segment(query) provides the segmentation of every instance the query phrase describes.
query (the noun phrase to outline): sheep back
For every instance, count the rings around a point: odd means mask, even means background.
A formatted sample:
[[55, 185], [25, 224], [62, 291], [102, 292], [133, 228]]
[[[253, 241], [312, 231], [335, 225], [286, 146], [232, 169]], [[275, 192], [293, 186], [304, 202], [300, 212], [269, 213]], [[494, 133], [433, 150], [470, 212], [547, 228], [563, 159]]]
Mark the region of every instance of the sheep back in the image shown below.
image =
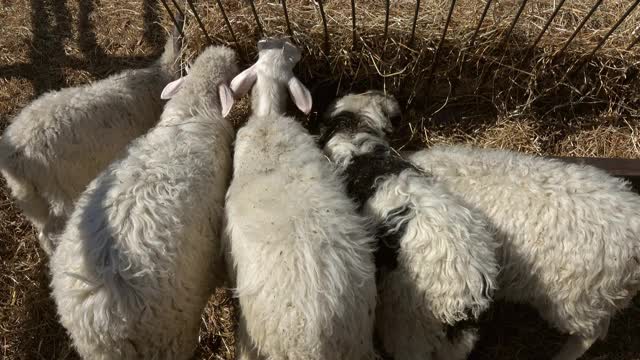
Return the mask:
[[227, 214], [231, 253], [236, 274], [236, 286], [247, 334], [253, 339], [253, 344], [262, 354], [275, 359], [373, 359], [372, 333], [375, 302], [375, 283], [371, 240], [367, 235], [362, 221], [329, 163], [316, 146], [312, 138], [294, 119], [281, 116], [269, 116], [262, 118], [252, 117], [238, 133], [234, 158], [234, 177], [227, 196]]

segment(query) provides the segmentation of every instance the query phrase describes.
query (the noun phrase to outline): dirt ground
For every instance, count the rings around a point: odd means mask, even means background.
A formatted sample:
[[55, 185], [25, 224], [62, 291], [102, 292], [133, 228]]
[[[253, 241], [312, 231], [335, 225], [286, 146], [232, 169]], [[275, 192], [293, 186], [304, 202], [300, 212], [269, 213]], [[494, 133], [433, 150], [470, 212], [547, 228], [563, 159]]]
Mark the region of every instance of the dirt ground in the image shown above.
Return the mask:
[[[640, 158], [640, 83], [639, 79], [640, 46], [625, 50], [639, 34], [640, 8], [636, 9], [593, 57], [585, 58], [633, 1], [606, 1], [594, 14], [564, 54], [556, 52], [588, 12], [593, 1], [568, 0], [535, 49], [528, 48], [557, 4], [551, 0], [532, 1], [526, 6], [509, 39], [504, 39], [519, 2], [494, 1], [474, 45], [467, 44], [484, 6], [484, 1], [458, 0], [436, 67], [431, 66], [450, 3], [443, 0], [423, 1], [413, 45], [408, 43], [415, 1], [393, 0], [389, 20], [388, 40], [384, 40], [384, 1], [357, 0], [357, 42], [352, 44], [349, 1], [324, 0], [329, 29], [329, 49], [323, 47], [323, 31], [317, 6], [310, 0], [288, 0], [287, 4], [295, 38], [306, 51], [298, 70], [302, 79], [313, 89], [317, 112], [337, 93], [374, 87], [394, 93], [405, 108], [404, 125], [397, 130], [393, 145], [406, 150], [441, 143], [470, 143], [478, 146], [510, 149], [544, 155], [593, 156]], [[99, 79], [129, 67], [143, 67], [160, 53], [170, 22], [159, 0], [0, 0], [0, 130], [4, 129], [19, 110], [42, 93]], [[46, 257], [39, 249], [33, 231], [13, 203], [2, 180], [0, 184], [0, 359], [75, 359], [64, 330], [57, 322], [53, 303], [49, 295]], [[548, 359], [559, 347], [565, 337], [550, 329], [529, 307], [499, 303], [483, 322], [481, 340], [471, 359]], [[258, 36], [247, 1], [222, 1], [238, 42], [233, 42], [215, 1], [193, 1], [213, 42], [234, 45], [242, 54], [245, 64], [252, 58]], [[222, 288], [213, 295], [204, 315], [197, 359], [233, 359], [234, 347], [235, 303]], [[640, 298], [613, 321], [607, 339], [596, 343], [584, 359], [640, 359]], [[255, 3], [267, 36], [287, 33], [279, 2], [259, 0]], [[206, 37], [201, 33], [192, 14], [188, 11], [186, 34], [189, 59], [206, 45]], [[240, 124], [244, 112], [236, 110], [234, 115]], [[571, 73], [582, 60], [586, 65]]]

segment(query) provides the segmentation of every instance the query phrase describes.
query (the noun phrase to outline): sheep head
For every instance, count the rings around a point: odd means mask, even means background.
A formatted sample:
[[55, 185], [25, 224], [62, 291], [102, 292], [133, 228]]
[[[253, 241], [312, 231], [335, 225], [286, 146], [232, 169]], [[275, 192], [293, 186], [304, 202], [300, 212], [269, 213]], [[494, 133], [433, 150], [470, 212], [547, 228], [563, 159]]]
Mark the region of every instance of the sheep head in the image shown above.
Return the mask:
[[[258, 41], [258, 61], [233, 79], [231, 83], [231, 88], [237, 98], [246, 94], [253, 86], [260, 77], [264, 81], [275, 85], [282, 84], [287, 88], [292, 99], [298, 108], [306, 114], [310, 112], [312, 105], [312, 99], [309, 91], [293, 73], [293, 69], [301, 58], [301, 52], [296, 46], [284, 39], [271, 38]], [[258, 94], [258, 96], [263, 96], [268, 98], [267, 94]]]
[[386, 136], [392, 132], [395, 119], [401, 116], [400, 106], [393, 96], [380, 91], [368, 91], [360, 94], [349, 94], [332, 103], [324, 115], [320, 125], [320, 136], [318, 142], [332, 160], [341, 165], [347, 165], [353, 156], [380, 151], [390, 151]]
[[[227, 85], [233, 75], [237, 74], [236, 53], [232, 49], [222, 46], [210, 46], [198, 56], [192, 66], [186, 66], [187, 74], [184, 76], [168, 84], [163, 90], [161, 94], [161, 99], [169, 99], [176, 95], [183, 87], [191, 87], [191, 91], [201, 94], [206, 90], [217, 87], [222, 116], [228, 115], [234, 103], [233, 94], [229, 86]], [[188, 96], [195, 96], [191, 94]]]

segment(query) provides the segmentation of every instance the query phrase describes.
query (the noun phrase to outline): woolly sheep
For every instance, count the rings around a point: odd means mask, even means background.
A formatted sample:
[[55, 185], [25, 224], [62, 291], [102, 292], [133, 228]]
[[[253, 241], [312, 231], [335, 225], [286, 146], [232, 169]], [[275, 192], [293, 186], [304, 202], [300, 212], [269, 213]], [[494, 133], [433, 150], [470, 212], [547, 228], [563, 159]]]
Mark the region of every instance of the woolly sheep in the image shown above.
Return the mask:
[[477, 336], [475, 328], [461, 328], [473, 321], [490, 306], [498, 272], [495, 238], [482, 214], [463, 205], [441, 185], [392, 152], [384, 137], [385, 132], [392, 130], [388, 119], [401, 116], [399, 106], [393, 97], [376, 90], [360, 94], [351, 94], [339, 99], [329, 108], [320, 126], [321, 134], [319, 144], [345, 177], [348, 192], [360, 207], [362, 213], [378, 226], [378, 250], [376, 254], [376, 265], [378, 272], [378, 304], [376, 314], [376, 331], [385, 352], [397, 360], [408, 359], [464, 359], [469, 355]]
[[[632, 192], [628, 184], [590, 166], [576, 165], [503, 150], [488, 150], [462, 146], [436, 146], [430, 149], [407, 155], [410, 162], [442, 184], [466, 206], [482, 213], [496, 231], [499, 248], [497, 255], [501, 266], [496, 297], [533, 305], [545, 319], [561, 331], [571, 335], [554, 360], [578, 359], [597, 339], [606, 337], [609, 322], [617, 310], [626, 307], [640, 287], [640, 197]], [[377, 125], [377, 133], [382, 135], [382, 129], [391, 130], [390, 122]]]
[[196, 60], [187, 76], [167, 85], [162, 96], [171, 97], [157, 126], [131, 144], [123, 158], [113, 163], [92, 182], [80, 197], [51, 259], [52, 289], [61, 322], [68, 331], [79, 354], [87, 359], [189, 359], [197, 344], [201, 313], [213, 288], [222, 284], [224, 277], [220, 246], [224, 198], [231, 175], [231, 145], [234, 135], [232, 125], [222, 118], [233, 102], [232, 94], [226, 83], [237, 73], [236, 56], [232, 50], [222, 47], [212, 47], [204, 51]]
[[233, 79], [231, 86], [236, 96], [243, 96], [253, 85], [252, 102], [253, 115], [238, 133], [235, 145], [233, 179], [227, 195], [226, 211], [228, 226], [230, 266], [235, 274], [236, 290], [241, 310], [238, 338], [238, 359], [323, 359], [350, 360], [371, 359], [375, 357], [372, 342], [375, 299], [375, 286], [372, 241], [338, 177], [307, 131], [291, 117], [284, 116], [287, 88], [300, 111], [309, 112], [312, 102], [308, 91], [291, 71], [300, 58], [300, 51], [289, 43], [281, 40], [264, 40], [258, 43], [259, 57], [258, 62]]
[[178, 57], [182, 44], [176, 27], [172, 36], [166, 43], [164, 53], [155, 63], [145, 69], [127, 70], [91, 84], [54, 91], [44, 94], [26, 107], [15, 117], [0, 140], [0, 171], [5, 178], [15, 200], [25, 215], [39, 232], [38, 238], [45, 253], [51, 254], [55, 246], [51, 236], [60, 231], [73, 209], [74, 201], [92, 180], [113, 161], [132, 140], [144, 133], [158, 121], [164, 103], [159, 96], [162, 88], [177, 77], [179, 66]]
[[632, 192], [627, 183], [591, 166], [577, 165], [508, 151], [481, 149], [462, 146], [438, 146], [411, 154], [407, 159], [446, 185], [448, 189], [485, 214], [498, 230], [498, 238], [502, 246], [502, 270], [499, 280], [499, 296], [511, 301], [528, 303], [537, 309], [542, 317], [561, 331], [570, 335], [565, 345], [555, 356], [556, 360], [576, 359], [583, 355], [598, 338], [602, 339], [606, 336], [610, 320], [617, 311], [627, 306], [640, 287], [640, 197]]

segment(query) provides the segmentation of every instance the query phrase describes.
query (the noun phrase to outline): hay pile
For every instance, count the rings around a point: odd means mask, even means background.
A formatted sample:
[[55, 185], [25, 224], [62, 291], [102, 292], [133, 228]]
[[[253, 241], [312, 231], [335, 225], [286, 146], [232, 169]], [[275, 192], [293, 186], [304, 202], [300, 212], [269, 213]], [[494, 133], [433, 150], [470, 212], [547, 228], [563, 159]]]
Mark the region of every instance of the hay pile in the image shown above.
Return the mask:
[[[529, 53], [529, 46], [553, 11], [556, 1], [544, 0], [529, 1], [507, 42], [503, 40], [520, 2], [494, 0], [473, 47], [468, 45], [485, 3], [477, 0], [458, 0], [438, 60], [438, 67], [429, 75], [450, 2], [441, 0], [422, 1], [413, 45], [408, 45], [415, 3], [407, 0], [392, 1], [387, 42], [384, 38], [385, 1], [357, 0], [357, 41], [352, 43], [350, 0], [324, 0], [330, 38], [328, 51], [323, 46], [323, 29], [317, 4], [310, 0], [287, 1], [294, 38], [304, 48], [305, 56], [297, 69], [317, 97], [317, 112], [338, 93], [372, 87], [383, 88], [397, 96], [406, 108], [405, 123], [393, 140], [396, 146], [408, 149], [439, 143], [463, 142], [548, 155], [639, 157], [640, 103], [640, 44], [629, 51], [624, 49], [639, 35], [640, 7], [628, 18], [586, 65], [568, 77], [567, 72], [595, 46], [633, 1], [604, 1], [564, 54], [553, 57], [589, 10], [594, 0], [568, 0], [536, 48]], [[159, 0], [135, 0], [0, 1], [3, 24], [0, 30], [0, 131], [14, 114], [33, 98], [47, 90], [96, 80], [125, 68], [146, 66], [161, 50], [170, 22]], [[0, 191], [0, 356], [4, 359], [75, 359], [63, 329], [58, 325], [47, 287], [46, 260], [39, 250], [32, 230], [18, 213], [2, 184]], [[529, 309], [505, 305], [490, 316], [482, 342], [473, 359], [536, 359], [549, 357], [563, 339], [544, 325]], [[213, 42], [237, 46], [247, 65], [255, 57], [255, 43], [259, 36], [247, 1], [223, 1], [238, 42], [233, 42], [215, 1], [194, 1]], [[225, 292], [217, 292], [203, 317], [199, 358], [233, 359], [234, 304]], [[640, 359], [640, 310], [637, 305], [613, 323], [608, 340], [594, 347], [587, 359]], [[287, 34], [281, 6], [277, 1], [256, 0], [256, 7], [267, 36]], [[196, 55], [207, 43], [189, 10], [187, 16], [187, 59]], [[236, 120], [241, 121], [245, 106], [235, 110]]]

